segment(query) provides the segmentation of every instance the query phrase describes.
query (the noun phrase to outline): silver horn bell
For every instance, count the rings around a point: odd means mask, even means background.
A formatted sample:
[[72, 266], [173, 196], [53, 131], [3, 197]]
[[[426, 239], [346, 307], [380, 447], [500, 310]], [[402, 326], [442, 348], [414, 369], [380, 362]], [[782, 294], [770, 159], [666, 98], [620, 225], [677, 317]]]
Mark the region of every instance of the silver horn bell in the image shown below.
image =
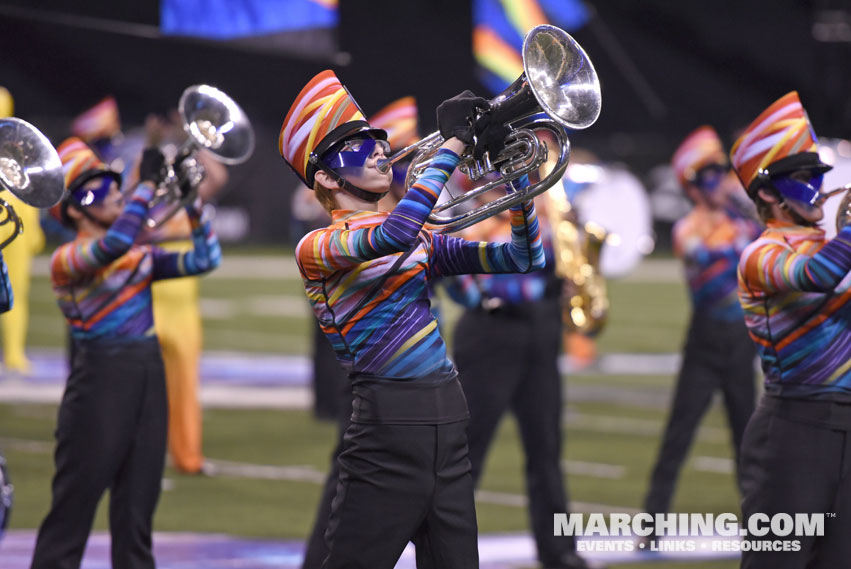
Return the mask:
[[[439, 232], [446, 233], [465, 228], [544, 192], [563, 176], [569, 160], [570, 143], [565, 129], [584, 129], [595, 123], [601, 111], [601, 95], [599, 81], [592, 63], [580, 45], [565, 31], [550, 25], [542, 25], [534, 28], [525, 36], [522, 49], [524, 72], [506, 89], [490, 101], [490, 109], [477, 117], [477, 121], [485, 114], [490, 114], [490, 122], [504, 124], [509, 127], [505, 148], [498, 157], [484, 156], [483, 160], [475, 160], [469, 149], [461, 158], [459, 168], [473, 180], [477, 181], [492, 173], [499, 173], [498, 177], [434, 208], [428, 220]], [[534, 131], [548, 131], [556, 141], [553, 149], [559, 153], [553, 168], [545, 178], [516, 192], [510, 193], [458, 215], [442, 216], [437, 214], [536, 171], [547, 161], [548, 147]], [[415, 152], [408, 170], [406, 186], [410, 186], [428, 166], [444, 140], [438, 131], [401, 150], [380, 164], [380, 168], [385, 171], [394, 163]]]
[[[0, 191], [7, 190], [26, 204], [39, 208], [48, 208], [58, 203], [64, 192], [64, 178], [60, 159], [54, 147], [38, 129], [26, 121], [16, 118], [1, 118], [0, 123]], [[9, 223], [14, 223], [14, 230], [0, 245], [0, 249], [4, 248], [23, 232], [23, 224], [11, 205], [0, 198], [0, 227]]]
[[[144, 224], [151, 229], [161, 226], [184, 206], [196, 199], [198, 186], [204, 177], [203, 165], [196, 159], [195, 152], [202, 149], [208, 151], [218, 161], [228, 165], [238, 164], [246, 161], [253, 152], [255, 143], [254, 132], [247, 116], [239, 105], [223, 91], [208, 85], [193, 85], [184, 90], [179, 101], [178, 110], [187, 138], [175, 155], [185, 157], [176, 169], [174, 163], [166, 164], [167, 174], [165, 180], [156, 191]], [[184, 195], [180, 191], [181, 181], [188, 180], [191, 190]]]

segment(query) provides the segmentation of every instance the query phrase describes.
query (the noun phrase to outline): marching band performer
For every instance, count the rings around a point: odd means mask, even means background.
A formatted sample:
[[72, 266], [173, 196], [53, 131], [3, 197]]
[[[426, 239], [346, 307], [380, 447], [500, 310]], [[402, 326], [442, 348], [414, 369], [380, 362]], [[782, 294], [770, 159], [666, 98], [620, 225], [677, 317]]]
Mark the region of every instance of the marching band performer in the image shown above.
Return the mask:
[[[313, 527], [307, 543], [302, 565], [303, 569], [319, 568], [328, 552], [325, 536], [332, 501], [335, 495], [339, 473], [337, 458], [342, 450], [344, 434], [351, 416], [352, 386], [344, 369], [339, 365], [334, 350], [317, 322], [314, 337], [314, 412], [320, 417], [320, 403], [325, 410], [325, 414], [337, 420], [339, 431], [338, 443], [332, 454], [330, 471], [326, 479]], [[383, 130], [387, 135], [387, 142], [391, 149], [401, 149], [420, 140], [417, 128], [417, 109], [414, 97], [408, 96], [393, 101], [371, 116], [368, 121], [372, 128]], [[378, 210], [390, 212], [404, 196], [406, 172], [409, 161], [400, 161], [393, 165], [393, 178], [389, 191], [378, 203]], [[325, 226], [330, 222], [329, 214], [318, 204], [310, 189], [300, 183], [300, 188], [309, 193], [311, 202], [319, 207]], [[301, 209], [307, 210], [307, 203], [301, 203]], [[319, 214], [313, 214], [314, 221], [319, 221]]]
[[[198, 393], [202, 344], [202, 327], [199, 300], [199, 281], [196, 276], [155, 282], [152, 289], [154, 320], [165, 366], [169, 406], [168, 448], [174, 467], [182, 473], [195, 474], [209, 471], [202, 453], [202, 416]], [[186, 136], [180, 128], [176, 110], [164, 118], [152, 113], [146, 118], [144, 131], [130, 131], [126, 136], [122, 131], [119, 111], [115, 97], [108, 96], [76, 117], [72, 123], [72, 133], [82, 139], [114, 170], [119, 169], [123, 179], [122, 191], [132, 191], [136, 186], [136, 171], [142, 149], [146, 146], [162, 146], [167, 143], [178, 145]], [[161, 226], [143, 231], [137, 241], [141, 244], [153, 244], [164, 250], [181, 253], [192, 249], [192, 229], [185, 211], [179, 211]], [[228, 181], [227, 168], [203, 150], [195, 155], [204, 168], [205, 174], [197, 189], [204, 203], [213, 200]]]
[[326, 535], [329, 552], [322, 566], [328, 569], [347, 567], [392, 568], [410, 539], [416, 544], [418, 567], [478, 567], [476, 518], [466, 441], [467, 408], [461, 387], [429, 307], [426, 281], [439, 276], [463, 273], [528, 271], [543, 267], [543, 253], [533, 204], [527, 201], [512, 211], [512, 241], [504, 244], [475, 243], [423, 230], [423, 225], [465, 147], [473, 142], [473, 119], [488, 103], [466, 91], [438, 107], [438, 123], [446, 141], [432, 163], [391, 213], [378, 213], [377, 201], [388, 191], [392, 175], [375, 167], [387, 151], [385, 132], [373, 128], [331, 70], [315, 76], [299, 94], [282, 124], [278, 150], [332, 216], [332, 225], [305, 235], [296, 248], [296, 259], [314, 312], [353, 384], [353, 412], [338, 461], [340, 474]]
[[652, 514], [667, 513], [670, 508], [677, 478], [700, 422], [711, 403], [714, 392], [721, 391], [732, 434], [734, 453], [738, 458], [743, 432], [754, 407], [755, 395], [754, 349], [748, 337], [737, 295], [738, 287], [736, 274], [740, 253], [760, 232], [758, 223], [733, 207], [738, 182], [728, 176], [729, 166], [720, 138], [712, 127], [702, 126], [689, 134], [674, 153], [672, 166], [682, 188], [694, 206], [690, 213], [676, 223], [673, 229], [674, 252], [683, 262], [690, 294], [692, 313], [676, 387], [663, 437], [644, 504], [645, 511]]
[[74, 348], [71, 370], [58, 413], [52, 505], [40, 528], [32, 563], [33, 569], [79, 567], [100, 497], [110, 488], [110, 530], [112, 538], [112, 563], [114, 567], [152, 569], [155, 565], [151, 550], [153, 515], [160, 492], [166, 443], [167, 405], [163, 363], [154, 330], [150, 288], [153, 281], [206, 273], [220, 264], [220, 245], [208, 222], [202, 220], [197, 205], [186, 206], [193, 228], [194, 251], [183, 253], [167, 252], [153, 246], [135, 244], [152, 196], [163, 174], [164, 155], [156, 149], [145, 150], [139, 169], [139, 184], [126, 203], [119, 189], [122, 176], [110, 170], [80, 138], [67, 139], [58, 149], [68, 190], [59, 207], [63, 222], [77, 230], [76, 239], [57, 248], [51, 260], [51, 278], [60, 308], [69, 323]]
[[[765, 392], [748, 424], [743, 440], [740, 461], [743, 495], [742, 509], [745, 519], [754, 514], [834, 513], [836, 518], [826, 516], [825, 536], [798, 536], [800, 551], [770, 552], [743, 550], [742, 569], [832, 568], [846, 566], [851, 555], [851, 477], [848, 472], [851, 449], [851, 309], [848, 274], [851, 269], [851, 225], [845, 225], [831, 241], [818, 226], [824, 215], [820, 192], [823, 174], [831, 168], [819, 160], [817, 139], [797, 93], [792, 91], [772, 104], [750, 124], [732, 148], [730, 156], [737, 173], [768, 227], [743, 253], [739, 263], [739, 294], [749, 332], [761, 359], [765, 378]], [[773, 540], [773, 532], [749, 539]]]

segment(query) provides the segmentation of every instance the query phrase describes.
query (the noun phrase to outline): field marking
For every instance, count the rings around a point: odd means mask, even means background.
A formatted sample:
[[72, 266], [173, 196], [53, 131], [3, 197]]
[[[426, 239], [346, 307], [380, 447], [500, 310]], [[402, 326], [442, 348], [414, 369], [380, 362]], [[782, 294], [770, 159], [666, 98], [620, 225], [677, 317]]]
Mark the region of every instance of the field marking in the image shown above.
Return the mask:
[[698, 456], [693, 459], [692, 467], [697, 471], [722, 474], [733, 474], [736, 470], [736, 465], [735, 460], [729, 458]]
[[[214, 477], [220, 476], [225, 477], [304, 482], [324, 485], [327, 473], [309, 466], [282, 466], [264, 465], [214, 459], [208, 459]], [[483, 490], [477, 490], [475, 494], [476, 500], [485, 503], [514, 507], [527, 507], [528, 501], [527, 495]], [[583, 512], [615, 512], [638, 513], [638, 509], [584, 502], [570, 502], [570, 511]], [[565, 461], [578, 465], [580, 461]], [[594, 463], [582, 463], [588, 465], [594, 465]], [[609, 467], [613, 465], [603, 465]]]
[[228, 320], [244, 315], [259, 317], [288, 318], [308, 318], [312, 315], [307, 301], [303, 295], [253, 295], [249, 298], [226, 299], [201, 296], [200, 303], [202, 318], [212, 320]]
[[[587, 414], [568, 411], [563, 418], [563, 426], [581, 430], [589, 430], [602, 433], [625, 434], [657, 438], [661, 436], [665, 425], [664, 421], [659, 420]], [[698, 429], [697, 439], [706, 442], [720, 443], [730, 441], [730, 435], [727, 429], [708, 426], [703, 426]]]
[[568, 475], [585, 476], [587, 477], [618, 480], [625, 478], [627, 469], [624, 465], [609, 464], [572, 460], [562, 460], [562, 467]]

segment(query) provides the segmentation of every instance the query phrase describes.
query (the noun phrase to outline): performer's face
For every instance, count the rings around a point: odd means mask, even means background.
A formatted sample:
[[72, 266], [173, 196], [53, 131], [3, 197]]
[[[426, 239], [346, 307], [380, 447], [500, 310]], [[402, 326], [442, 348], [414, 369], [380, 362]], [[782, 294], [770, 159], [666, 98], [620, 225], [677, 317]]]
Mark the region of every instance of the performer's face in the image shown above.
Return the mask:
[[823, 203], [819, 198], [822, 184], [822, 174], [802, 169], [772, 180], [772, 182], [783, 197], [788, 206], [809, 223], [816, 224], [824, 218]]
[[726, 191], [727, 187], [725, 183], [727, 176], [728, 169], [726, 165], [722, 164], [711, 164], [698, 170], [692, 182], [692, 183], [698, 190], [702, 199], [711, 207], [722, 207], [726, 202]]
[[330, 158], [329, 163], [342, 177], [359, 188], [376, 193], [383, 193], [388, 191], [393, 180], [393, 173], [391, 168], [385, 174], [377, 169], [378, 161], [387, 157], [388, 146], [385, 141], [377, 140], [370, 138], [356, 138], [346, 141], [340, 152]]
[[[97, 219], [105, 224], [110, 225], [121, 215], [124, 207], [124, 198], [119, 188], [118, 183], [114, 180], [110, 179], [110, 183], [107, 191], [104, 197], [99, 201], [90, 205], [86, 206], [89, 212]], [[87, 190], [90, 183], [94, 186], [100, 183], [97, 179], [91, 181], [82, 187]]]

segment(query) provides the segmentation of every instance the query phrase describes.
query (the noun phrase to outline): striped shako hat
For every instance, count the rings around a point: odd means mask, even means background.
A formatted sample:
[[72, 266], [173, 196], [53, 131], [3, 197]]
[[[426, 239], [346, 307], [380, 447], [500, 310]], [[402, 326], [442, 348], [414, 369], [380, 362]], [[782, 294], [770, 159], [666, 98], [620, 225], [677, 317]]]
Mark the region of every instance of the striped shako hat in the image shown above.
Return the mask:
[[711, 164], [727, 164], [727, 158], [720, 139], [716, 131], [711, 126], [705, 125], [696, 129], [687, 136], [674, 153], [672, 160], [672, 166], [680, 184], [684, 186], [691, 181], [700, 169]]
[[120, 131], [121, 127], [117, 103], [114, 97], [107, 96], [95, 105], [77, 116], [73, 121], [71, 127], [71, 133], [86, 142], [112, 137]]
[[68, 192], [72, 193], [87, 181], [97, 176], [107, 175], [120, 180], [120, 174], [111, 171], [107, 166], [94, 152], [87, 144], [77, 137], [71, 137], [62, 142], [57, 150], [62, 165], [65, 183]]
[[775, 174], [782, 170], [787, 171], [806, 166], [821, 171], [831, 168], [819, 160], [818, 155], [817, 138], [797, 92], [793, 91], [785, 95], [773, 103], [754, 120], [734, 144], [730, 153], [732, 164], [745, 188], [752, 193], [758, 185], [756, 181], [770, 172]]
[[393, 150], [404, 148], [420, 140], [418, 129], [418, 112], [415, 98], [411, 96], [405, 96], [387, 105], [370, 117], [369, 122], [374, 128], [382, 129], [387, 132], [387, 140]]
[[317, 167], [315, 163], [321, 156], [335, 144], [356, 133], [367, 132], [376, 137], [386, 140], [386, 132], [371, 128], [359, 106], [331, 70], [325, 70], [312, 78], [297, 96], [283, 122], [278, 141], [279, 152], [294, 171], [308, 187], [312, 188]]

